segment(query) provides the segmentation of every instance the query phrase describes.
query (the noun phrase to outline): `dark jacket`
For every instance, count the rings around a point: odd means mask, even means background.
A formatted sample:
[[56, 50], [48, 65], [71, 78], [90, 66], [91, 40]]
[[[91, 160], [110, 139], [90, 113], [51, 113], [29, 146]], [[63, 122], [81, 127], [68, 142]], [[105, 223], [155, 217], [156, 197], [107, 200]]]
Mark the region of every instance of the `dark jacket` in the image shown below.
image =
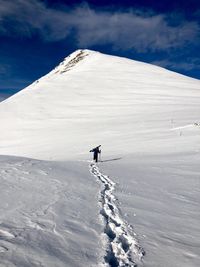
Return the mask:
[[97, 147], [96, 147], [89, 151], [95, 153], [93, 154], [93, 158], [97, 163], [98, 161], [98, 154], [102, 153], [101, 152], [101, 150], [99, 149], [101, 145]]

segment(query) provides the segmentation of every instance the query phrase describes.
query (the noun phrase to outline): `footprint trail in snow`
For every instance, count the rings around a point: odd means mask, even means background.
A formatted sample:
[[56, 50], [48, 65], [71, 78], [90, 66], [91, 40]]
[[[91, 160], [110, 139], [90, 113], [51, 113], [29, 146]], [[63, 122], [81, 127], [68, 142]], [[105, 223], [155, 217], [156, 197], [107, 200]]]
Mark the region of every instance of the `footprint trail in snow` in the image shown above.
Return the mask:
[[135, 236], [136, 236], [131, 226], [121, 218], [119, 214], [119, 210], [117, 206], [116, 199], [113, 193], [115, 188], [115, 183], [107, 176], [101, 173], [99, 169], [96, 164], [92, 163], [90, 166], [90, 171], [103, 185], [100, 195], [100, 201], [101, 209], [100, 213], [103, 217], [105, 224], [104, 232], [108, 238], [108, 244], [105, 257], [105, 261], [109, 266], [114, 267], [126, 267], [135, 267], [142, 263], [142, 258], [144, 255], [144, 250], [140, 246]]

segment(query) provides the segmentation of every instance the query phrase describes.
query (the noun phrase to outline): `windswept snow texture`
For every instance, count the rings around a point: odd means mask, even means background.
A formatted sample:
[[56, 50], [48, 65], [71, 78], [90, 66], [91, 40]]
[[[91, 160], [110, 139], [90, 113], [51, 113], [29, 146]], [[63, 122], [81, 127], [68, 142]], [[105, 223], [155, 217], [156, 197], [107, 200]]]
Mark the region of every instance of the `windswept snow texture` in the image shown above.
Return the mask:
[[82, 163], [73, 162], [65, 163], [41, 161], [24, 158], [6, 157], [1, 155], [0, 160], [0, 234], [0, 267], [9, 267], [28, 267], [43, 266], [47, 267], [86, 266], [98, 266], [99, 262], [103, 262], [103, 253], [99, 239], [101, 232], [101, 226], [98, 219], [98, 198], [97, 200], [98, 186], [95, 180], [88, 173], [88, 166]]
[[[0, 266], [34, 267], [39, 266], [46, 267], [113, 266], [134, 265], [149, 267], [199, 267], [200, 257], [200, 163], [200, 81], [148, 64], [127, 59], [111, 56], [88, 50], [78, 50], [65, 59], [62, 63], [48, 74], [20, 92], [0, 103], [0, 121], [1, 127], [0, 150], [1, 157], [0, 162]], [[92, 169], [103, 184], [100, 204], [99, 199], [99, 184], [88, 169], [89, 149], [102, 144], [102, 158], [99, 166], [101, 174], [96, 167]], [[140, 247], [144, 249], [145, 255], [141, 261], [136, 259], [141, 253]], [[134, 232], [129, 228], [132, 224]], [[100, 206], [102, 210], [100, 216], [99, 212]]]

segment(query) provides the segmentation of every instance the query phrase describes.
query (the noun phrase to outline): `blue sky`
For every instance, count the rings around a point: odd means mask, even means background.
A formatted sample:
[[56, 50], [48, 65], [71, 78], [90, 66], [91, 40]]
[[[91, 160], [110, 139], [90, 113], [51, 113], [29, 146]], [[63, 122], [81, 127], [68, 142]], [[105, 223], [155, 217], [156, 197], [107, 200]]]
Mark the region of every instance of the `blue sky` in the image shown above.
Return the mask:
[[83, 1], [57, 0], [0, 0], [0, 95], [10, 95], [22, 89], [51, 70], [70, 53], [79, 48], [86, 48], [100, 51], [105, 53], [122, 56], [158, 65], [195, 78], [200, 79], [200, 0], [185, 1], [181, 0], [161, 0], [130, 0], [118, 1], [97, 0]]

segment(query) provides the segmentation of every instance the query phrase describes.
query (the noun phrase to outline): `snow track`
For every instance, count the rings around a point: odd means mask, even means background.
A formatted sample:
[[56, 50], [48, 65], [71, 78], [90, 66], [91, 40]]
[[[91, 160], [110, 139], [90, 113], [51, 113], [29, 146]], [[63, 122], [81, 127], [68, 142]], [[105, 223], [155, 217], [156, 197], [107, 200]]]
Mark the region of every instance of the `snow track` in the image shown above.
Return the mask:
[[122, 267], [129, 266], [129, 267], [133, 266], [136, 267], [141, 261], [144, 254], [144, 250], [140, 246], [136, 238], [136, 235], [133, 231], [132, 226], [127, 223], [121, 218], [119, 214], [119, 210], [117, 206], [116, 199], [113, 193], [115, 187], [115, 183], [107, 176], [101, 173], [98, 168], [96, 164], [92, 163], [90, 166], [90, 170], [93, 175], [103, 184], [103, 189], [101, 190], [100, 199], [101, 209], [100, 213], [103, 217], [105, 224], [104, 232], [107, 236], [108, 240], [108, 244], [105, 257], [105, 261], [108, 266], [115, 267], [119, 266]]

